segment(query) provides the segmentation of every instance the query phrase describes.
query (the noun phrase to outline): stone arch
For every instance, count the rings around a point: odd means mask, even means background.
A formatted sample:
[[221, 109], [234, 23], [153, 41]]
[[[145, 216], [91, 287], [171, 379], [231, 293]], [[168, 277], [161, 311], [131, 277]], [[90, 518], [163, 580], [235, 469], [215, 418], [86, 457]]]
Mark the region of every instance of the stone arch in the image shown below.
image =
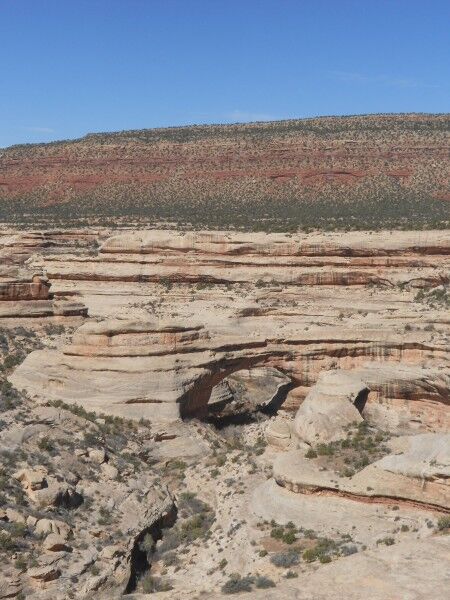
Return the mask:
[[[208, 402], [214, 387], [231, 375], [243, 370], [250, 370], [259, 367], [271, 367], [290, 378], [289, 389], [296, 386], [292, 378], [292, 373], [287, 369], [282, 366], [281, 361], [274, 360], [274, 356], [270, 353], [262, 355], [256, 354], [252, 356], [223, 359], [212, 365], [197, 377], [189, 388], [179, 399], [179, 409], [181, 418], [202, 417], [206, 416], [208, 407]], [[274, 405], [281, 400], [281, 394], [274, 401]]]

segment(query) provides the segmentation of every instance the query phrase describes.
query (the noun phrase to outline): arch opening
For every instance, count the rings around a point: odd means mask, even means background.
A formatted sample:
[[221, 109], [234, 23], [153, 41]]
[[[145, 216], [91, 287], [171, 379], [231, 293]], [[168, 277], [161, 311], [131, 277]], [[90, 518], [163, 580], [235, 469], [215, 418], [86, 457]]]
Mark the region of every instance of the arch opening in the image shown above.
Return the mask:
[[202, 399], [202, 405], [197, 401], [198, 410], [185, 414], [185, 418], [194, 417], [207, 422], [219, 429], [232, 425], [246, 425], [264, 420], [275, 415], [283, 404], [289, 391], [296, 386], [292, 379], [276, 367], [264, 365], [246, 366], [247, 368], [237, 368], [231, 372], [213, 376], [209, 383], [207, 391], [199, 394]]

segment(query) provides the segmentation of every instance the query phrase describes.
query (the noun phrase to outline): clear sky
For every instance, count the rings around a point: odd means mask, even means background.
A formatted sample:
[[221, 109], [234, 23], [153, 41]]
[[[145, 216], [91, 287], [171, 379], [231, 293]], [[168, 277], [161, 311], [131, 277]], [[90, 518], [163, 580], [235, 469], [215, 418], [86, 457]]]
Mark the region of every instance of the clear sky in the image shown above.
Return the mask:
[[450, 0], [0, 0], [0, 148], [15, 143], [44, 141], [77, 137], [90, 132], [189, 124], [281, 119], [312, 116], [385, 112], [445, 112], [449, 111]]

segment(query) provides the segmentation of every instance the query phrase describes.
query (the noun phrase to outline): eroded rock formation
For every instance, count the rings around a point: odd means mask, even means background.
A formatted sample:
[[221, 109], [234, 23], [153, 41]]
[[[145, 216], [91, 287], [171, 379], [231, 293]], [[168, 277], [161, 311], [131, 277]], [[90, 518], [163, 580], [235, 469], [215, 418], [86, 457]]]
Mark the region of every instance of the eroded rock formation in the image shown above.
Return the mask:
[[[4, 276], [1, 306], [27, 307], [29, 328], [46, 322], [42, 317], [31, 318], [31, 303], [55, 305], [70, 298], [89, 310], [79, 316], [75, 331], [42, 330], [43, 347], [22, 358], [36, 345], [24, 345], [20, 359], [7, 363], [1, 393], [6, 405], [0, 439], [8, 481], [4, 511], [0, 510], [0, 523], [7, 534], [25, 528], [23, 553], [39, 557], [14, 578], [12, 563], [5, 562], [0, 573], [9, 577], [0, 592], [11, 595], [25, 591], [40, 600], [64, 599], [69, 591], [83, 598], [110, 598], [128, 592], [156, 591], [170, 583], [169, 597], [180, 600], [200, 594], [212, 598], [228, 584], [247, 586], [246, 597], [272, 597], [264, 577], [277, 586], [273, 597], [302, 598], [323, 579], [324, 598], [332, 589], [359, 600], [374, 581], [379, 599], [413, 590], [421, 600], [433, 589], [447, 589], [430, 574], [445, 568], [448, 543], [450, 395], [448, 289], [450, 238], [446, 231], [290, 235], [244, 234], [233, 232], [183, 232], [153, 231], [92, 234], [89, 243], [77, 245], [74, 238], [47, 245], [53, 234], [35, 237], [9, 233], [11, 243], [1, 248], [10, 275]], [[415, 583], [406, 582], [408, 559], [425, 550], [436, 554]], [[29, 334], [21, 330], [0, 340], [2, 353]], [[405, 580], [399, 581], [387, 567], [395, 559]], [[345, 574], [356, 569], [357, 595]], [[47, 277], [19, 277], [21, 271], [44, 272]], [[26, 321], [15, 316], [2, 319], [11, 326]], [[27, 503], [12, 506], [21, 492]], [[301, 571], [301, 590], [294, 578]], [[244, 581], [233, 583], [236, 572]]]
[[0, 318], [25, 318], [55, 316], [87, 316], [87, 308], [81, 303], [63, 299], [55, 300], [53, 296], [50, 292], [50, 283], [47, 278], [37, 275], [29, 277], [10, 279], [0, 278]]

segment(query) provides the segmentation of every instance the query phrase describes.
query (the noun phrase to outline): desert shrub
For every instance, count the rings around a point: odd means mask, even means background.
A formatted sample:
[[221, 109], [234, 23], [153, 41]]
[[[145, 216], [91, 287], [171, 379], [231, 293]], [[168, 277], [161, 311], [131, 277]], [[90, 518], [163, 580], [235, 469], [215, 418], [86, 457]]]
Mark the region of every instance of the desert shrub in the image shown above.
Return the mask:
[[284, 532], [284, 533], [282, 537], [283, 542], [284, 542], [289, 545], [293, 544], [296, 540], [297, 539], [294, 531], [292, 530], [291, 530]]
[[15, 550], [16, 549], [16, 545], [12, 538], [5, 532], [0, 532], [0, 551], [3, 552], [10, 552]]
[[298, 577], [298, 574], [294, 571], [288, 570], [285, 576], [287, 579], [296, 578]]
[[99, 416], [94, 412], [89, 412], [85, 410], [82, 406], [75, 404], [67, 404], [60, 400], [56, 400], [48, 403], [50, 407], [51, 406], [57, 408], [61, 408], [70, 412], [75, 415], [90, 421], [95, 421]]
[[164, 531], [163, 538], [157, 549], [158, 555], [175, 549], [182, 544], [191, 542], [197, 539], [203, 538], [209, 535], [209, 531], [214, 519], [214, 513], [208, 505], [190, 493], [186, 493], [181, 495], [178, 503], [179, 513], [183, 518], [178, 520], [177, 524], [173, 527]]
[[419, 290], [416, 295], [414, 299], [415, 301], [422, 302], [426, 303], [433, 307], [450, 307], [450, 288], [447, 286], [443, 286], [441, 287], [437, 287], [430, 291], [426, 292], [423, 290]]
[[54, 451], [55, 447], [53, 442], [47, 436], [43, 436], [38, 442], [38, 446], [40, 450], [45, 451], [51, 453]]
[[174, 552], [168, 552], [163, 556], [163, 561], [165, 566], [173, 566], [178, 565], [180, 561], [176, 553]]
[[309, 448], [305, 454], [305, 458], [306, 458], [310, 459], [315, 458], [318, 456], [316, 451], [314, 449], [310, 448]]
[[331, 444], [327, 444], [321, 443], [316, 448], [317, 455], [321, 456], [332, 455], [334, 454], [334, 449], [332, 445]]
[[100, 516], [97, 521], [98, 525], [102, 526], [109, 525], [113, 522], [113, 519], [111, 511], [105, 507], [101, 506], [99, 509], [99, 512]]
[[387, 536], [387, 537], [382, 538], [377, 540], [377, 545], [382, 544], [387, 545], [385, 546], [390, 546], [394, 544], [395, 544], [395, 539], [392, 537]]
[[165, 592], [174, 589], [170, 582], [162, 580], [161, 578], [155, 577], [148, 573], [141, 579], [141, 585], [143, 593], [148, 593]]
[[8, 370], [13, 368], [22, 362], [24, 358], [24, 356], [20, 354], [16, 353], [17, 354], [10, 354], [5, 357], [4, 362], [4, 368]]
[[9, 381], [5, 380], [0, 383], [0, 411], [5, 411], [10, 410], [16, 407], [22, 399], [20, 393]]
[[19, 555], [15, 561], [14, 563], [14, 567], [18, 570], [22, 572], [26, 571], [28, 566], [26, 558], [22, 555]]
[[148, 557], [153, 551], [155, 546], [155, 542], [151, 534], [150, 533], [146, 533], [144, 537], [140, 543], [139, 544], [139, 549], [143, 552], [147, 554]]
[[45, 333], [48, 335], [60, 335], [64, 333], [65, 329], [64, 325], [51, 323], [51, 324], [46, 325], [44, 328]]
[[206, 513], [199, 513], [181, 524], [181, 534], [183, 542], [191, 542], [196, 539], [203, 537], [209, 529], [212, 523], [212, 519], [210, 514]]
[[277, 553], [271, 556], [270, 561], [277, 567], [284, 568], [288, 568], [293, 566], [299, 564], [299, 556], [297, 552], [289, 550], [291, 551]]
[[450, 515], [446, 515], [439, 518], [437, 524], [437, 529], [440, 531], [444, 531], [448, 529], [450, 529]]
[[263, 589], [272, 588], [276, 586], [275, 582], [269, 578], [268, 578], [264, 576], [257, 576], [255, 579], [255, 587], [261, 589]]
[[358, 552], [358, 548], [354, 545], [345, 545], [343, 546], [342, 546], [340, 551], [342, 556], [348, 556], [354, 554]]
[[179, 547], [183, 540], [179, 529], [175, 527], [169, 530], [165, 531], [163, 539], [159, 545], [157, 549], [158, 555], [161, 555], [165, 553], [175, 549]]
[[356, 472], [352, 469], [348, 467], [345, 467], [341, 473], [342, 476], [345, 477], [352, 477], [355, 473]]
[[313, 548], [308, 549], [304, 551], [302, 557], [305, 562], [313, 562], [317, 560], [323, 563], [326, 562], [330, 562], [331, 558], [330, 554], [336, 554], [338, 550], [338, 545], [335, 541], [328, 538], [320, 538], [317, 543]]
[[249, 576], [242, 577], [238, 574], [232, 574], [228, 580], [221, 588], [222, 593], [227, 594], [236, 594], [242, 592], [250, 592], [252, 589], [252, 585], [255, 579]]
[[270, 535], [272, 538], [281, 540], [283, 538], [284, 532], [283, 528], [281, 527], [276, 527], [271, 530]]

